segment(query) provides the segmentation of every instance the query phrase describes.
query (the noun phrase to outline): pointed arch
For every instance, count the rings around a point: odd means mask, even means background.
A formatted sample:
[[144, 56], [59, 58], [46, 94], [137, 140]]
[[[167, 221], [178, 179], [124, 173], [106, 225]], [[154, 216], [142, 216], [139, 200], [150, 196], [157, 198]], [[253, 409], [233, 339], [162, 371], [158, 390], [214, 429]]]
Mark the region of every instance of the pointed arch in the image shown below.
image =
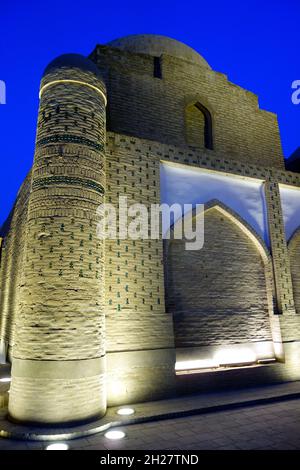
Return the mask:
[[[166, 310], [173, 315], [176, 348], [203, 347], [258, 342], [273, 342], [275, 329], [274, 298], [274, 287], [271, 256], [265, 242], [243, 218], [233, 210], [217, 199], [213, 199], [203, 205], [205, 235], [203, 248], [197, 251], [186, 251], [184, 247], [185, 240], [175, 239], [170, 232], [170, 240], [166, 241], [165, 259], [166, 273]], [[189, 217], [196, 217], [199, 215], [194, 208]], [[178, 221], [176, 221], [169, 231], [174, 232]]]
[[213, 199], [205, 204], [205, 212], [213, 208], [219, 210], [223, 215], [227, 217], [241, 229], [248, 237], [254, 244], [260, 253], [265, 263], [269, 262], [271, 259], [270, 253], [263, 239], [249, 223], [236, 212], [228, 206], [217, 199]]
[[203, 147], [207, 149], [213, 150], [214, 145], [213, 144], [213, 120], [212, 115], [207, 106], [203, 104], [202, 100], [196, 98], [186, 103], [185, 110], [185, 128], [186, 140], [189, 145], [197, 147]]
[[[262, 238], [250, 224], [236, 212], [224, 203], [217, 199], [212, 199], [205, 203], [203, 209], [205, 214], [208, 210], [216, 209], [226, 217], [227, 217], [243, 231], [254, 244], [258, 250], [261, 256], [265, 263], [271, 262], [271, 256], [266, 244]], [[191, 215], [190, 213], [186, 213], [181, 219], [176, 221], [170, 228], [168, 238], [172, 240], [173, 236], [172, 235], [174, 232], [178, 223], [182, 223], [185, 217], [190, 217]], [[192, 208], [192, 218], [197, 216], [196, 208]], [[299, 234], [300, 232], [300, 226], [299, 228]]]
[[296, 228], [290, 237], [288, 241], [288, 247], [290, 247], [292, 243], [296, 240], [299, 235], [300, 237], [300, 226]]

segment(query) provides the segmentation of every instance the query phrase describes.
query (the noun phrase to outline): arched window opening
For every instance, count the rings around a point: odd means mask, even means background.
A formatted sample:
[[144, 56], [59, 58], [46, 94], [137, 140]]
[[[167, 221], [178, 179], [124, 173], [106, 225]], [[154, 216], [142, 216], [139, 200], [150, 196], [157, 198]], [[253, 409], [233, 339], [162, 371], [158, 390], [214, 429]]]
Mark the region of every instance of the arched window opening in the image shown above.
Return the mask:
[[186, 124], [186, 136], [188, 145], [209, 149], [213, 150], [212, 124], [212, 120], [211, 115], [207, 108], [200, 103], [196, 102], [187, 106], [185, 114]]

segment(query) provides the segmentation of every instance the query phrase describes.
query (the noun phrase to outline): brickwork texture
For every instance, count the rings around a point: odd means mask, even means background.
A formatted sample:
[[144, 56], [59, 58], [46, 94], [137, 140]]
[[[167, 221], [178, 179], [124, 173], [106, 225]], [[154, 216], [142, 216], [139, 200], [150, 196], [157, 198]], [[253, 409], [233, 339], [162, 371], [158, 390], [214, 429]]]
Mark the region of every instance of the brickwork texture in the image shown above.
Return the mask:
[[[225, 75], [212, 70], [205, 60], [182, 43], [158, 36], [146, 35], [123, 39], [95, 48], [89, 59], [72, 54], [60, 57], [48, 66], [42, 78], [34, 163], [18, 194], [15, 205], [1, 233], [0, 298], [0, 359], [12, 362], [12, 381], [9, 400], [10, 419], [26, 422], [66, 423], [92, 419], [104, 414], [107, 406], [154, 399], [188, 391], [300, 379], [300, 236], [297, 230], [288, 244], [286, 239], [278, 184], [300, 187], [300, 175], [285, 171], [276, 114], [259, 109], [257, 96], [230, 82]], [[205, 243], [200, 251], [185, 251], [183, 239], [167, 241], [146, 239], [101, 240], [97, 235], [97, 209], [103, 201], [117, 205], [119, 196], [128, 196], [128, 203], [160, 204], [160, 166], [162, 162], [210, 172], [264, 182], [270, 247], [266, 246], [254, 229], [228, 207], [217, 201], [205, 209]], [[174, 373], [178, 350], [187, 357], [196, 348], [201, 351], [245, 344], [260, 347], [272, 345], [272, 363], [263, 366], [239, 367], [181, 375]]]

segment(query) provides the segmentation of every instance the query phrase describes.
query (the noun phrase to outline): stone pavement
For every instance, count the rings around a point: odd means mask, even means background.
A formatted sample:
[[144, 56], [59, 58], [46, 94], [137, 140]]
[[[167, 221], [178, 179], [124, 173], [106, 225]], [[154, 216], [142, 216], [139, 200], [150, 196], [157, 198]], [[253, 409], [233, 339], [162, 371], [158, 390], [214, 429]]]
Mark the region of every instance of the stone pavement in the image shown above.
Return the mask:
[[70, 449], [101, 450], [112, 449], [129, 450], [136, 449], [151, 450], [155, 449], [160, 450], [189, 450], [254, 449], [300, 449], [300, 399], [278, 403], [241, 408], [237, 410], [223, 411], [208, 414], [142, 424], [121, 428], [126, 432], [125, 440], [115, 442], [109, 441], [103, 436], [99, 435], [70, 442]]
[[[67, 441], [71, 450], [131, 450], [135, 449], [150, 450], [188, 450], [255, 449], [274, 449], [285, 450], [300, 449], [300, 398], [287, 401], [241, 408], [233, 410], [229, 410], [206, 414], [140, 424], [120, 427], [127, 435], [122, 441], [109, 441], [103, 434], [99, 434], [85, 438]], [[25, 449], [41, 450], [46, 448], [47, 442], [24, 442], [0, 439], [0, 450]]]
[[[172, 399], [132, 405], [136, 413], [132, 416], [123, 418], [117, 415], [117, 408], [110, 408], [103, 419], [86, 425], [69, 428], [60, 428], [28, 427], [10, 423], [6, 418], [6, 408], [0, 409], [0, 432], [9, 432], [14, 439], [0, 438], [0, 449], [45, 449], [50, 434], [69, 433], [60, 439], [69, 443], [71, 449], [176, 449], [269, 448], [300, 448], [300, 382], [292, 382], [269, 386], [178, 397]], [[105, 427], [110, 426], [120, 428], [126, 432], [126, 439], [116, 442], [108, 441], [104, 436]]]

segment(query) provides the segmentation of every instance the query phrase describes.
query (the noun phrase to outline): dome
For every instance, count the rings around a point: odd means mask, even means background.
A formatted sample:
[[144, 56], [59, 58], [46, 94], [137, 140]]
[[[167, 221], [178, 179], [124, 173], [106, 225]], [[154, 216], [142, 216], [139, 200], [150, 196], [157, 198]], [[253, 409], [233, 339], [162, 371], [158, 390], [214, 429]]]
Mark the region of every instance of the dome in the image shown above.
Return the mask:
[[211, 68], [204, 58], [193, 49], [182, 42], [176, 40], [165, 36], [148, 34], [142, 35], [130, 35], [111, 41], [106, 45], [126, 51], [151, 55], [154, 56], [159, 56], [164, 53], [171, 56], [190, 61], [207, 68]]
[[64, 54], [59, 56], [52, 61], [47, 66], [44, 71], [43, 76], [47, 75], [49, 72], [62, 67], [74, 68], [78, 68], [85, 71], [91, 72], [98, 77], [101, 78], [100, 72], [94, 62], [80, 54], [72, 53]]

